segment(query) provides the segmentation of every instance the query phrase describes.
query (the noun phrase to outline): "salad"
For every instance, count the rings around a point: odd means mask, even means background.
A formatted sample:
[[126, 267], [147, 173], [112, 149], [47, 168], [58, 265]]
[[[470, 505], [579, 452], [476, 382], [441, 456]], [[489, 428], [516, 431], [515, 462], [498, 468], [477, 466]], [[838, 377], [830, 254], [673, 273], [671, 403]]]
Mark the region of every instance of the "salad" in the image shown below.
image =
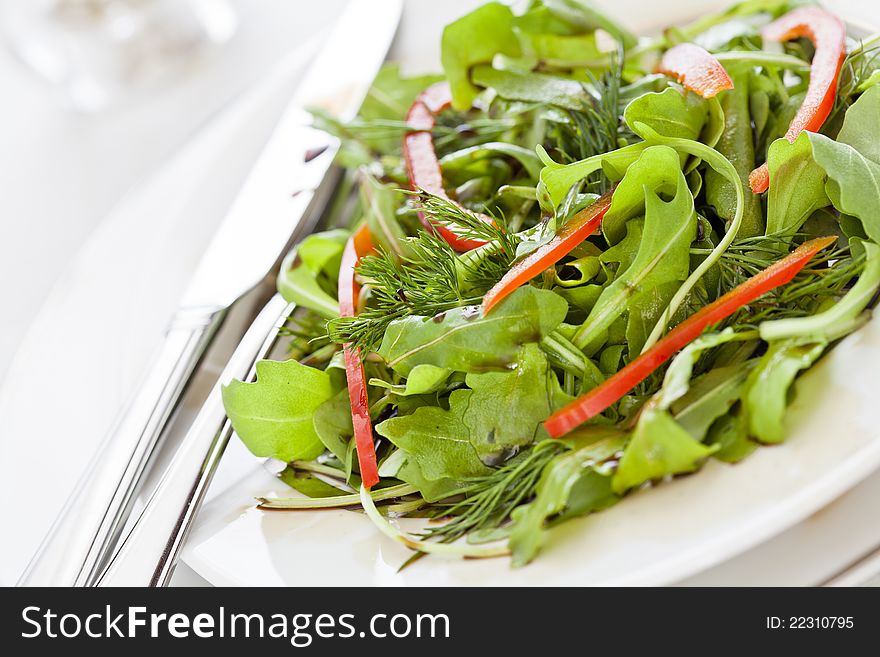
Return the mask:
[[[641, 39], [582, 0], [530, 0], [519, 12], [493, 1], [447, 25], [442, 36], [442, 74], [405, 78], [394, 64], [382, 69], [356, 121], [345, 124], [317, 111], [316, 123], [342, 139], [343, 188], [327, 215], [326, 229], [303, 240], [283, 261], [277, 288], [296, 308], [285, 329], [290, 341], [287, 359], [258, 362], [255, 383], [233, 381], [222, 393], [235, 432], [254, 454], [286, 462], [281, 478], [299, 493], [260, 501], [265, 509], [359, 508], [387, 535], [413, 549], [413, 558], [435, 553], [475, 557], [510, 555], [514, 567], [533, 560], [555, 525], [608, 508], [624, 497], [697, 470], [711, 458], [734, 465], [757, 449], [786, 440], [784, 417], [797, 379], [842, 338], [866, 323], [880, 284], [880, 38], [853, 39], [833, 12], [795, 0], [751, 0]], [[394, 518], [426, 518], [416, 533], [401, 531]]]

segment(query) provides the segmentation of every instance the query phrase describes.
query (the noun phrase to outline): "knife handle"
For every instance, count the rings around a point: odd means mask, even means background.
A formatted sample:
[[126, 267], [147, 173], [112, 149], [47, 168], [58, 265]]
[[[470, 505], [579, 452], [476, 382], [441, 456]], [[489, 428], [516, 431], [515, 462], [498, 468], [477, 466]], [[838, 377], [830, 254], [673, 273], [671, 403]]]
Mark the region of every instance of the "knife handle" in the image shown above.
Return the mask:
[[20, 580], [21, 586], [90, 586], [100, 572], [127, 520], [146, 469], [159, 443], [168, 420], [180, 399], [197, 365], [226, 314], [225, 309], [211, 308], [182, 309], [174, 318], [135, 395], [104, 439], [73, 493]]
[[257, 316], [234, 353], [186, 435], [155, 490], [103, 574], [96, 581], [97, 586], [166, 586], [173, 571], [177, 556], [233, 430], [222, 405], [221, 386], [234, 378], [248, 380], [254, 375], [255, 361], [267, 357], [278, 338], [278, 330], [283, 326], [294, 308], [276, 294]]

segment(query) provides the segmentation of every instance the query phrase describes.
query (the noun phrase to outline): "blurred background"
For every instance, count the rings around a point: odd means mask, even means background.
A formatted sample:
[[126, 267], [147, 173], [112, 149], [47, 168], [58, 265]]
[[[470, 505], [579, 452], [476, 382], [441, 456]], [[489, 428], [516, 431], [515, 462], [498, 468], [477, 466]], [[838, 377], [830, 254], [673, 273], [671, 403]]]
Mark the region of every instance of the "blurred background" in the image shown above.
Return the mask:
[[[0, 584], [13, 584], [99, 441], [136, 383], [194, 265], [326, 29], [346, 3], [339, 0], [0, 0], [0, 318], [0, 524], [13, 526], [18, 540], [0, 550]], [[465, 13], [478, 0], [406, 0], [404, 17], [392, 55], [405, 59], [411, 73], [439, 67], [439, 34], [446, 16]], [[598, 0], [594, 3], [637, 30], [655, 29], [657, 12], [639, 12], [646, 0]], [[672, 3], [662, 16], [667, 24], [732, 3], [725, 0], [692, 0]], [[847, 15], [861, 21], [878, 12], [876, 0], [849, 0], [829, 5], [845, 5]]]

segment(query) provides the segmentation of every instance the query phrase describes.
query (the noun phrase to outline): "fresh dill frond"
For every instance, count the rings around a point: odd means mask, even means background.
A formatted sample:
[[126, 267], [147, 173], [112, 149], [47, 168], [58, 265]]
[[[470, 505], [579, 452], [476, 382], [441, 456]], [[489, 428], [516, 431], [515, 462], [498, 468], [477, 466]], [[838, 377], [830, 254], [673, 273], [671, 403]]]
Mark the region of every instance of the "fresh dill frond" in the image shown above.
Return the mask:
[[450, 200], [424, 192], [416, 194], [415, 202], [421, 212], [433, 223], [439, 223], [453, 228], [461, 237], [472, 240], [480, 240], [496, 244], [501, 253], [508, 256], [512, 259], [515, 254], [519, 239], [516, 235], [507, 232], [505, 219], [500, 213], [487, 210], [492, 221], [488, 222], [478, 215], [463, 208]]
[[432, 131], [435, 147], [441, 155], [445, 152], [500, 139], [504, 139], [505, 135], [519, 126], [520, 122], [519, 116], [522, 112], [502, 117], [495, 117], [491, 116], [477, 117], [469, 116], [465, 113], [445, 111], [437, 119], [437, 124]]
[[434, 517], [451, 516], [450, 520], [439, 526], [429, 528], [424, 532], [425, 537], [437, 539], [443, 542], [452, 542], [467, 534], [496, 529], [508, 520], [513, 510], [534, 497], [538, 482], [545, 468], [564, 448], [558, 441], [546, 440], [537, 444], [522, 458], [508, 463], [489, 475], [472, 480], [471, 484], [463, 491], [464, 499], [436, 512]]
[[298, 360], [305, 358], [331, 344], [326, 332], [326, 321], [319, 315], [313, 311], [302, 308], [297, 308], [294, 313], [290, 316], [284, 326], [279, 329], [278, 335], [291, 338], [287, 348], [290, 358]]
[[[567, 110], [568, 123], [558, 123], [554, 135], [556, 141], [555, 147], [564, 163], [579, 160], [617, 149], [621, 138], [627, 139], [628, 130], [621, 120], [620, 101], [623, 61], [622, 55], [618, 55], [611, 63], [608, 70], [598, 76], [588, 71], [589, 83], [584, 86], [590, 100], [590, 107], [584, 110]], [[588, 186], [604, 194], [609, 184], [600, 170], [587, 179]]]
[[338, 343], [351, 343], [360, 348], [363, 355], [377, 348], [391, 322], [410, 315], [432, 316], [458, 306], [479, 302], [479, 298], [466, 295], [462, 287], [457, 264], [457, 254], [443, 239], [426, 230], [407, 241], [407, 255], [404, 260], [381, 248], [377, 254], [364, 257], [355, 271], [369, 291], [369, 303], [357, 317], [333, 319], [328, 324], [329, 338]]

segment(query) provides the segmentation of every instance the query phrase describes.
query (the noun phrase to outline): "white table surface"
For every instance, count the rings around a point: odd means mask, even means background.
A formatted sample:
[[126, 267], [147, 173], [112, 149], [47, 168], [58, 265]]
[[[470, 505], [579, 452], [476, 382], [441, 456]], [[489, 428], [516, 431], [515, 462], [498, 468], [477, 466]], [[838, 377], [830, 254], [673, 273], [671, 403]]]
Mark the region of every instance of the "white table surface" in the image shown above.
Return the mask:
[[[241, 22], [233, 41], [202, 62], [195, 74], [139, 104], [92, 115], [75, 114], [66, 109], [52, 90], [13, 60], [6, 50], [0, 49], [0, 73], [6, 102], [0, 104], [0, 242], [0, 298], [4, 299], [0, 336], [0, 380], [50, 289], [97, 226], [124, 194], [154, 172], [204, 122], [231, 99], [255, 83], [283, 55], [330, 22], [343, 3], [339, 0], [307, 3], [278, 0], [234, 0]], [[755, 575], [772, 573], [780, 553], [800, 543], [804, 549], [787, 561], [802, 559], [806, 567], [828, 575], [827, 564], [805, 538], [821, 518], [813, 518], [767, 544], [687, 583], [741, 583], [741, 573], [753, 563]], [[875, 539], [860, 526], [866, 522], [877, 527], [876, 505], [865, 505], [879, 488], [869, 480], [837, 505], [845, 509], [828, 515], [822, 530], [853, 533], [856, 552]], [[430, 11], [431, 0], [410, 0], [407, 4], [408, 21]], [[17, 569], [24, 565], [19, 554], [14, 565], [0, 570], [0, 585], [13, 583]], [[868, 15], [872, 1], [845, 3], [858, 18]], [[174, 581], [182, 585], [204, 583], [184, 567]], [[403, 50], [423, 49], [426, 61], [436, 54], [419, 44], [407, 43], [404, 37]], [[638, 0], [613, 3], [618, 16], [638, 4]], [[798, 582], [796, 568], [775, 583]], [[64, 325], [60, 318], [57, 338], [64, 343]], [[859, 510], [874, 510], [874, 517], [864, 517]], [[39, 476], [51, 479], [53, 472], [43, 472]], [[14, 504], [13, 500], [3, 499], [0, 504]], [[458, 0], [456, 4], [474, 4], [465, 0]]]

